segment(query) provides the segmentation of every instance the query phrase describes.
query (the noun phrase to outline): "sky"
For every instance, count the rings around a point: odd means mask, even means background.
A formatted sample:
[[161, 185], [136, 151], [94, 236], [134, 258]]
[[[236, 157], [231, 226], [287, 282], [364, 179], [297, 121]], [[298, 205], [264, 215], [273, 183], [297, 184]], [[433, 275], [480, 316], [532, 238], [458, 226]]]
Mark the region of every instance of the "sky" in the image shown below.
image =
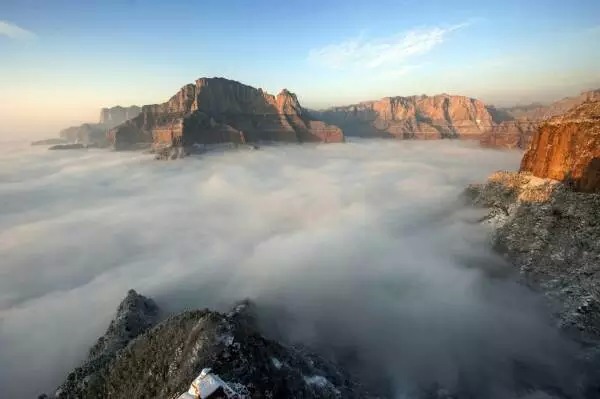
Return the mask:
[[276, 93], [283, 88], [296, 92], [304, 107], [319, 108], [381, 98], [385, 96], [446, 93], [472, 96], [497, 105], [523, 104], [535, 101], [547, 102], [600, 86], [600, 3], [596, 0], [488, 1], [350, 1], [281, 1], [87, 0], [0, 0], [0, 139], [27, 136], [53, 136], [64, 126], [97, 121], [100, 107], [164, 102], [182, 86], [200, 77], [222, 76]]

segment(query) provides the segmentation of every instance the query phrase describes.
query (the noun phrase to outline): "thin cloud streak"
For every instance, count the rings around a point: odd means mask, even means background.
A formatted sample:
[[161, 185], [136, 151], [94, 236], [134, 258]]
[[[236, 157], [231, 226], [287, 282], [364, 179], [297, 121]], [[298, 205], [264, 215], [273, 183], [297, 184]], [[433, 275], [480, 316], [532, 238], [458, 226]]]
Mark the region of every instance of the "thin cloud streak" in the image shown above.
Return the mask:
[[6, 21], [0, 20], [0, 36], [5, 36], [11, 39], [18, 40], [28, 40], [33, 39], [37, 36], [32, 32], [22, 28], [12, 23]]
[[316, 64], [335, 69], [353, 68], [358, 69], [372, 69], [390, 67], [398, 68], [398, 64], [404, 63], [409, 58], [427, 53], [437, 46], [444, 42], [448, 34], [469, 25], [469, 23], [463, 23], [444, 28], [438, 27], [423, 29], [415, 29], [392, 36], [367, 40], [362, 35], [357, 38], [330, 45], [317, 49], [313, 49], [309, 54], [309, 60]]

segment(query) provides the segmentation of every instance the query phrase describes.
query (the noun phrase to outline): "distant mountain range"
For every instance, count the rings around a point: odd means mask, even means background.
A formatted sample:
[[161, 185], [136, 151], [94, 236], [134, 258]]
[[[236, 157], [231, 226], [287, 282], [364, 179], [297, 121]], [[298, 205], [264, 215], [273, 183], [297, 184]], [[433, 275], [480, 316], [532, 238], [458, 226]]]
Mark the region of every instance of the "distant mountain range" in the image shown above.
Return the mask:
[[535, 104], [503, 108], [487, 105], [480, 100], [463, 96], [444, 94], [430, 96], [388, 97], [374, 101], [367, 101], [352, 105], [332, 107], [321, 111], [307, 110], [301, 106], [295, 94], [285, 89], [275, 96], [264, 91], [235, 81], [222, 78], [202, 78], [183, 87], [165, 103], [130, 107], [102, 108], [98, 123], [87, 123], [60, 131], [60, 137], [69, 141], [125, 149], [134, 147], [140, 143], [157, 146], [190, 146], [194, 144], [211, 144], [227, 142], [240, 143], [264, 141], [308, 142], [341, 142], [345, 136], [378, 137], [401, 139], [468, 139], [479, 140], [483, 146], [502, 148], [527, 148], [539, 123], [591, 99], [600, 98], [600, 89], [582, 93], [578, 96], [565, 98], [548, 105]]

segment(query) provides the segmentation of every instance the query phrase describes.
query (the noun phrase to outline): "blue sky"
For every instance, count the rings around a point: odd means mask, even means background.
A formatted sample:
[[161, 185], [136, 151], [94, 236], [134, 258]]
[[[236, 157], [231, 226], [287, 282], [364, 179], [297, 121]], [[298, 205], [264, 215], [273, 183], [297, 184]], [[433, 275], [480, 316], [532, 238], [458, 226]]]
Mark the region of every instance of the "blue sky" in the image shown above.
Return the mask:
[[600, 0], [443, 1], [249, 1], [198, 1], [104, 0], [100, 1], [2, 0], [0, 4], [0, 118], [3, 122], [0, 134], [53, 133], [64, 125], [95, 120], [100, 106], [155, 103], [165, 101], [182, 85], [203, 76], [225, 76], [275, 93], [285, 87], [297, 93], [304, 106], [315, 107], [349, 103], [392, 95], [433, 94], [443, 92], [473, 96], [499, 105], [551, 100], [600, 85]]

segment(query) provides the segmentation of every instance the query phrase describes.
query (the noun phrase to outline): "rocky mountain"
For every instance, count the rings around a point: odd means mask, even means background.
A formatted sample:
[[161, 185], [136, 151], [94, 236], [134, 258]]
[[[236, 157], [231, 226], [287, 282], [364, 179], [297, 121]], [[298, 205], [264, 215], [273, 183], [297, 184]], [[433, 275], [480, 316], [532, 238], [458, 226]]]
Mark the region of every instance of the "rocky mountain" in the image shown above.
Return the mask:
[[476, 99], [460, 96], [443, 94], [434, 96], [387, 97], [377, 101], [368, 101], [353, 105], [332, 108], [314, 113], [328, 123], [339, 125], [348, 136], [376, 137], [385, 137], [405, 139], [421, 139], [466, 138], [477, 139], [493, 125], [493, 120], [484, 103]]
[[264, 337], [258, 331], [254, 306], [248, 301], [239, 303], [227, 314], [206, 310], [187, 311], [170, 317], [159, 323], [157, 319], [158, 309], [154, 302], [131, 290], [121, 304], [105, 335], [99, 339], [82, 366], [74, 370], [56, 392], [56, 398], [178, 398], [203, 369], [209, 367], [228, 384], [254, 398], [359, 398], [372, 397], [356, 382], [337, 366], [301, 348], [287, 347]]
[[117, 150], [142, 142], [158, 145], [174, 145], [191, 146], [195, 144], [209, 144], [226, 142], [243, 143], [247, 142], [266, 141], [307, 142], [313, 141], [328, 142], [342, 142], [344, 137], [341, 129], [310, 117], [298, 102], [296, 95], [284, 89], [276, 97], [261, 90], [235, 81], [222, 78], [202, 78], [183, 87], [165, 103], [143, 106], [140, 115], [111, 130], [109, 134], [110, 140]]
[[347, 106], [334, 107], [321, 111], [312, 111], [313, 114], [327, 122], [340, 126], [348, 136], [376, 137], [384, 137], [404, 139], [438, 139], [447, 138], [478, 139], [483, 146], [498, 148], [518, 148], [527, 149], [539, 123], [553, 116], [563, 113], [567, 110], [588, 100], [600, 98], [600, 89], [583, 93], [575, 97], [570, 97], [545, 106], [538, 104], [508, 108], [499, 108], [485, 104], [479, 100], [462, 96], [444, 94], [432, 96], [387, 97], [377, 101], [369, 101]]
[[553, 118], [542, 124], [535, 134], [532, 143], [522, 160], [521, 171], [527, 171], [539, 177], [555, 179], [565, 181], [578, 191], [591, 192], [600, 192], [600, 98], [585, 102], [564, 114]]
[[500, 108], [488, 107], [496, 123], [486, 132], [482, 135], [480, 143], [484, 146], [500, 148], [517, 148], [527, 149], [539, 124], [555, 116], [560, 115], [577, 106], [587, 101], [596, 100], [600, 99], [600, 89], [581, 93], [580, 95], [572, 97], [567, 97], [563, 99], [547, 105], [535, 104], [505, 108]]
[[100, 112], [99, 123], [85, 123], [81, 125], [67, 128], [60, 131], [59, 136], [66, 141], [87, 144], [93, 143], [100, 146], [108, 146], [107, 135], [108, 130], [128, 120], [137, 116], [140, 112], [140, 108], [137, 106], [124, 107], [117, 106], [110, 108], [102, 108]]

